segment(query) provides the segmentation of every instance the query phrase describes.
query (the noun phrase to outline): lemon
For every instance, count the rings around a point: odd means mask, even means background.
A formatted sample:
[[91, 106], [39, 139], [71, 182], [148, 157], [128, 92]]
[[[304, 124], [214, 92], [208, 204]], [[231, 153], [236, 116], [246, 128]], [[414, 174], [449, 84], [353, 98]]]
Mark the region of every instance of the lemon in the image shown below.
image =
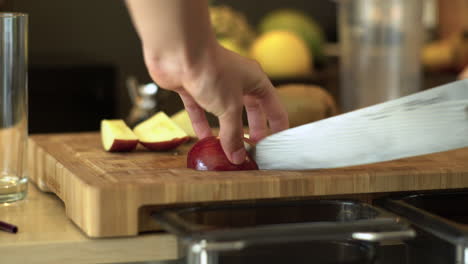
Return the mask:
[[270, 31], [263, 34], [255, 40], [250, 49], [250, 56], [261, 64], [262, 67], [269, 77], [274, 78], [285, 78], [305, 76], [312, 72], [312, 56], [305, 42], [300, 37], [293, 33], [286, 31]]
[[316, 62], [323, 61], [324, 57], [323, 45], [325, 40], [322, 30], [318, 23], [311, 17], [301, 11], [293, 9], [278, 9], [269, 13], [260, 21], [259, 28], [259, 32], [264, 33], [273, 30], [283, 30], [292, 32], [298, 34], [301, 38], [305, 40]]

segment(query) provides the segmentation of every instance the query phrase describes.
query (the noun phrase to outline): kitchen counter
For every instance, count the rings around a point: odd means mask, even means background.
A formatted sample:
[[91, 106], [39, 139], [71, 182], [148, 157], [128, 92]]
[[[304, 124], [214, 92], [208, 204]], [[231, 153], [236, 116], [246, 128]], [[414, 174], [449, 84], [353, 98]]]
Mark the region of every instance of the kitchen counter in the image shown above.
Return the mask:
[[42, 263], [110, 263], [167, 260], [176, 259], [177, 253], [176, 240], [174, 236], [164, 233], [153, 233], [141, 234], [136, 237], [132, 237], [105, 239], [90, 239], [75, 226], [73, 222], [66, 217], [64, 205], [58, 197], [53, 194], [40, 192], [35, 185], [29, 184], [29, 195], [25, 200], [10, 204], [0, 204], [0, 220], [17, 225], [19, 229], [18, 234], [12, 234], [0, 231], [0, 258], [2, 263], [25, 263], [29, 264]]
[[[1, 263], [30, 264], [71, 263], [122, 263], [147, 261], [175, 260], [178, 253], [175, 236], [164, 233], [153, 233], [141, 234], [137, 237], [98, 239], [90, 239], [83, 233], [66, 217], [64, 205], [56, 195], [39, 191], [35, 185], [30, 183], [28, 196], [25, 200], [10, 204], [0, 204], [0, 220], [17, 225], [20, 230], [16, 235], [0, 231], [0, 255]], [[397, 244], [382, 252], [386, 259], [400, 258], [401, 250]], [[377, 262], [381, 264], [388, 262]]]

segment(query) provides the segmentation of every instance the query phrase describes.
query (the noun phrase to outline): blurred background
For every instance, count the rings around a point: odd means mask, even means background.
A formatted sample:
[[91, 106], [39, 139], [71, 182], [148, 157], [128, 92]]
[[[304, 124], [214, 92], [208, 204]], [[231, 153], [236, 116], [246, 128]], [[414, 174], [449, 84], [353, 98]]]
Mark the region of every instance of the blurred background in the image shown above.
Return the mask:
[[[143, 62], [139, 40], [132, 25], [123, 1], [107, 0], [95, 1], [89, 0], [73, 1], [51, 0], [32, 1], [28, 0], [2, 0], [1, 11], [15, 11], [28, 13], [30, 17], [29, 34], [29, 87], [30, 133], [42, 133], [98, 130], [100, 120], [106, 118], [121, 118], [135, 123], [138, 117], [129, 117], [137, 112], [143, 96], [148, 96], [147, 100], [157, 100], [157, 107], [146, 111], [162, 110], [171, 115], [183, 108], [178, 96], [166, 91], [158, 90], [157, 95], [150, 94], [142, 95], [141, 85], [151, 82]], [[259, 61], [276, 86], [286, 86], [282, 97], [297, 124], [308, 122], [339, 113], [339, 76], [340, 58], [338, 18], [338, 2], [347, 0], [322, 0], [318, 1], [290, 0], [250, 1], [246, 0], [211, 0], [210, 14], [219, 42], [227, 48]], [[424, 36], [420, 62], [423, 70], [422, 89], [456, 80], [462, 70], [468, 63], [467, 4], [466, 0], [441, 1], [433, 0], [422, 0], [424, 7], [422, 16]], [[283, 52], [294, 49], [293, 53]]]

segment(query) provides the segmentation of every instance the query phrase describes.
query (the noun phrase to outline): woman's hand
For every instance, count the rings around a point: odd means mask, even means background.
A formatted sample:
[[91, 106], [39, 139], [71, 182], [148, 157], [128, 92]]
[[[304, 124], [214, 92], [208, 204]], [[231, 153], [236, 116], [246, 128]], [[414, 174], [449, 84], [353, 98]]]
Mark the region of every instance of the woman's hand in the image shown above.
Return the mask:
[[461, 74], [460, 73], [459, 79], [468, 79], [468, 68], [467, 66]]
[[199, 61], [190, 67], [186, 67], [181, 63], [176, 62], [158, 63], [150, 53], [145, 50], [145, 61], [153, 80], [161, 86], [174, 91], [180, 95], [192, 121], [194, 129], [198, 136], [202, 138], [212, 135], [203, 109], [214, 114], [219, 118], [220, 128], [220, 137], [223, 148], [231, 162], [238, 164], [244, 162], [245, 152], [243, 141], [243, 133], [242, 110], [245, 105], [248, 118], [250, 136], [254, 141], [258, 141], [270, 133], [267, 124], [267, 120], [272, 132], [280, 131], [288, 127], [287, 115], [279, 100], [271, 83], [259, 65], [254, 61], [243, 57], [225, 49], [216, 43], [212, 43], [204, 52]]
[[153, 80], [162, 87], [177, 92], [181, 97], [185, 107], [188, 112], [195, 131], [200, 139], [212, 134], [205, 115], [204, 110], [212, 113], [218, 117], [220, 125], [220, 137], [222, 146], [227, 156], [232, 163], [239, 164], [243, 162], [246, 154], [243, 142], [243, 133], [242, 110], [245, 105], [248, 118], [250, 137], [257, 142], [271, 132], [277, 132], [288, 128], [288, 120], [286, 111], [281, 104], [271, 83], [259, 65], [254, 61], [236, 54], [221, 47], [215, 38], [210, 25], [208, 14], [208, 5], [206, 0], [127, 0], [127, 4], [132, 15], [133, 20], [142, 41], [145, 61], [146, 65]]

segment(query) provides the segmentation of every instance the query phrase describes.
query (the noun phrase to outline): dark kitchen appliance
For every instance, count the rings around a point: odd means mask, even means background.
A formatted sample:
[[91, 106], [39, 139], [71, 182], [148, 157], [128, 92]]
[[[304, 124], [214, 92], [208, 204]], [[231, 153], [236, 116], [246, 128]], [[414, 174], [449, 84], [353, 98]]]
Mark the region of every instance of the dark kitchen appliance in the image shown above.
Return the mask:
[[66, 132], [95, 131], [99, 129], [101, 119], [110, 118], [115, 118], [117, 87], [117, 73], [114, 66], [105, 64], [61, 65], [54, 65], [32, 65], [29, 69], [29, 131], [31, 134], [38, 133], [53, 133]]
[[189, 264], [272, 263], [288, 263], [292, 264], [313, 263], [319, 264], [358, 263], [373, 263], [378, 257], [377, 253], [378, 242], [391, 239], [403, 239], [412, 237], [415, 232], [397, 217], [373, 206], [355, 201], [327, 200], [291, 200], [289, 201], [277, 201], [247, 202], [177, 209], [170, 209], [153, 214], [157, 222], [166, 230], [178, 236], [180, 243], [181, 251]]

